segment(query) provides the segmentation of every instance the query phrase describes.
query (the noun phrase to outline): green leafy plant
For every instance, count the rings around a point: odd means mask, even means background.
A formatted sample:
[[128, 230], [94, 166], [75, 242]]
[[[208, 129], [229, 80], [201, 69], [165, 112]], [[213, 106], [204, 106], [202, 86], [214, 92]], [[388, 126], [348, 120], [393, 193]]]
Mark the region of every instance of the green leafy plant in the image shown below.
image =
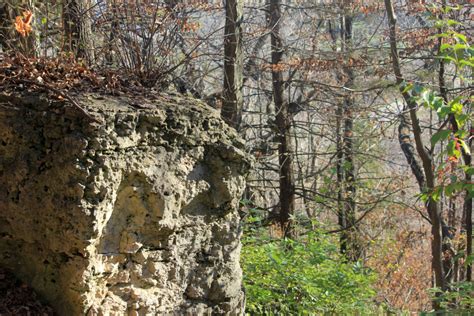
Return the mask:
[[337, 242], [334, 238], [317, 231], [313, 231], [298, 240], [286, 239], [274, 239], [268, 236], [258, 238], [263, 234], [261, 230], [251, 232], [243, 239], [242, 262], [247, 300], [247, 313], [252, 314], [266, 315], [285, 314], [311, 315], [325, 313], [362, 313], [367, 312], [374, 307], [372, 300], [375, 294], [372, 285], [375, 275], [363, 267], [360, 263], [352, 264], [345, 263], [343, 258], [338, 251]]
[[471, 309], [474, 304], [474, 283], [464, 281], [451, 284], [451, 287], [449, 291], [444, 291], [444, 292], [437, 288], [430, 289], [430, 294], [440, 302], [440, 306], [446, 311], [447, 311], [461, 315], [469, 315]]
[[[418, 84], [405, 83], [404, 92], [411, 91], [413, 97], [419, 105], [432, 110], [436, 113], [440, 121], [444, 122], [441, 126], [431, 137], [431, 151], [437, 145], [441, 146], [440, 156], [444, 155], [449, 158], [440, 163], [437, 169], [438, 175], [442, 180], [440, 186], [420, 196], [426, 202], [431, 196], [436, 202], [443, 193], [450, 197], [465, 190], [470, 198], [474, 197], [474, 187], [471, 182], [461, 181], [455, 174], [453, 167], [471, 175], [474, 173], [474, 167], [458, 164], [463, 152], [471, 156], [469, 145], [473, 133], [468, 129], [472, 124], [473, 115], [470, 108], [474, 99], [473, 95], [459, 95], [450, 100], [446, 100], [436, 92], [429, 88]], [[440, 45], [438, 58], [447, 65], [451, 64], [455, 69], [456, 74], [466, 83], [471, 83], [472, 79], [463, 75], [465, 73], [472, 74], [474, 67], [474, 51], [465, 36], [449, 28], [457, 24], [450, 20], [446, 21], [441, 20], [436, 22], [439, 27], [447, 28], [445, 32], [436, 35], [436, 37], [442, 38], [446, 41]]]

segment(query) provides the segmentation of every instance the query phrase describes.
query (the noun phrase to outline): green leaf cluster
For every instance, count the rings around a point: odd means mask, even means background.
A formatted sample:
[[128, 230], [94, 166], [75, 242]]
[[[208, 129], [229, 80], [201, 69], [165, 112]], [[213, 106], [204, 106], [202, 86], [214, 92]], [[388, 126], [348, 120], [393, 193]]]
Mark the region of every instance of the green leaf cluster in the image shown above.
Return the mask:
[[[410, 93], [413, 99], [418, 105], [433, 110], [443, 124], [431, 137], [431, 152], [433, 152], [436, 145], [440, 146], [439, 157], [446, 155], [450, 159], [441, 161], [437, 169], [442, 178], [441, 183], [430, 192], [425, 192], [420, 196], [425, 202], [431, 199], [436, 202], [440, 199], [443, 193], [450, 197], [465, 190], [472, 199], [474, 195], [473, 184], [459, 179], [452, 170], [449, 178], [445, 176], [444, 171], [448, 163], [454, 162], [457, 168], [462, 168], [466, 174], [472, 174], [471, 167], [458, 164], [463, 152], [468, 155], [472, 155], [469, 147], [470, 137], [469, 127], [472, 121], [472, 96], [460, 95], [448, 101], [431, 89], [419, 84], [403, 82], [403, 93]], [[437, 27], [446, 29], [446, 31], [435, 36], [447, 39], [440, 47], [438, 58], [443, 60], [448, 64], [452, 63], [456, 68], [456, 73], [461, 77], [463, 67], [468, 73], [472, 73], [474, 62], [474, 50], [469, 44], [466, 36], [451, 29], [451, 27], [458, 24], [450, 20], [438, 20]], [[463, 77], [466, 82], [471, 81]], [[457, 128], [453, 128], [454, 121]]]
[[375, 295], [372, 285], [375, 275], [367, 270], [359, 263], [346, 263], [343, 257], [338, 252], [338, 242], [332, 237], [317, 231], [313, 231], [299, 240], [285, 239], [273, 239], [269, 237], [256, 237], [262, 234], [254, 232], [243, 239], [242, 263], [247, 300], [246, 311], [252, 315], [310, 315], [331, 313], [342, 314], [366, 313], [375, 306], [372, 300]]
[[453, 62], [459, 69], [466, 67], [474, 68], [474, 49], [469, 44], [466, 36], [452, 30], [449, 30], [444, 33], [437, 35], [436, 37], [448, 38], [449, 39], [454, 39], [454, 44], [448, 43], [443, 43], [440, 47], [440, 54], [439, 58], [441, 58], [449, 62]]
[[439, 301], [444, 313], [454, 314], [459, 315], [471, 315], [472, 310], [472, 306], [474, 306], [474, 282], [469, 282], [464, 281], [450, 284], [450, 290], [444, 292], [438, 288], [431, 288], [430, 293], [433, 298], [434, 299]]

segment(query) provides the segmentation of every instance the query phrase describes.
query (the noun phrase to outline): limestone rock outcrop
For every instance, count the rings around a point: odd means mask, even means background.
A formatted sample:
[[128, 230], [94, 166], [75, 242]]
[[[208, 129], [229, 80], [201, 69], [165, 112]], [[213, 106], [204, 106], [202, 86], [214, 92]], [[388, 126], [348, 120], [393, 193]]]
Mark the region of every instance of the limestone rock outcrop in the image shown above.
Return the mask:
[[61, 315], [165, 315], [243, 314], [244, 299], [239, 262], [241, 225], [238, 204], [245, 185], [245, 176], [249, 169], [249, 162], [236, 132], [223, 123], [217, 112], [194, 100], [180, 96], [164, 95], [152, 101], [141, 98], [112, 97], [85, 93], [75, 97], [96, 120], [92, 120], [63, 100], [59, 100], [45, 93], [24, 92], [9, 94], [0, 92], [0, 266], [10, 269], [20, 278], [29, 284]]

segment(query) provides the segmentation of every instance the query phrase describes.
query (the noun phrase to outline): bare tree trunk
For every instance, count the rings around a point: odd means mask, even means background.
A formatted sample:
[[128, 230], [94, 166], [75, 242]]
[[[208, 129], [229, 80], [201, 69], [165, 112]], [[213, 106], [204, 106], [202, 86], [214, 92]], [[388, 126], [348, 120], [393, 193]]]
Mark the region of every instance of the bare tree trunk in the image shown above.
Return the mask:
[[[344, 186], [344, 171], [343, 167], [344, 157], [342, 129], [343, 113], [344, 107], [342, 103], [338, 101], [335, 113], [336, 117], [336, 179], [337, 201], [337, 208], [338, 224], [341, 230], [339, 241], [340, 254], [346, 255], [348, 245], [347, 245], [349, 237], [346, 229], [348, 226], [347, 219], [347, 215], [345, 211], [344, 204], [345, 189]], [[333, 30], [331, 21], [328, 21], [328, 28], [335, 48], [337, 44], [337, 37], [333, 34], [337, 33]]]
[[344, 155], [343, 148], [341, 131], [342, 113], [342, 105], [338, 104], [336, 111], [336, 174], [337, 196], [337, 207], [338, 223], [341, 229], [342, 229], [340, 237], [340, 253], [345, 255], [347, 251], [347, 244], [348, 238], [347, 234], [346, 227], [348, 227], [346, 214], [345, 210], [343, 206], [344, 202], [343, 195], [344, 195], [343, 182], [344, 175], [343, 170], [343, 157]]
[[[435, 178], [432, 158], [425, 148], [421, 136], [422, 133], [417, 114], [417, 108], [415, 103], [408, 92], [404, 90], [403, 84], [404, 80], [401, 71], [398, 54], [396, 31], [396, 19], [391, 0], [384, 0], [388, 18], [390, 30], [390, 43], [393, 68], [397, 83], [400, 85], [400, 91], [409, 109], [410, 116], [414, 135], [416, 148], [421, 160], [426, 180], [423, 189], [430, 193], [435, 187]], [[442, 256], [443, 256], [442, 247], [441, 216], [437, 202], [430, 197], [426, 204], [431, 222], [431, 237], [432, 269], [434, 273], [435, 281], [435, 286], [446, 291], [445, 273], [444, 275]], [[433, 300], [433, 306], [436, 310], [440, 310], [439, 302]]]
[[63, 12], [64, 42], [64, 49], [65, 51], [74, 53], [75, 57], [84, 59], [91, 65], [95, 60], [95, 56], [92, 41], [92, 35], [91, 22], [88, 17], [90, 8], [90, 0], [63, 0]]
[[344, 154], [345, 158], [344, 160], [345, 182], [345, 196], [344, 211], [346, 214], [347, 224], [350, 228], [348, 232], [349, 240], [348, 247], [346, 255], [349, 260], [356, 261], [361, 258], [361, 247], [360, 247], [356, 223], [356, 210], [355, 195], [356, 195], [354, 158], [353, 147], [353, 101], [349, 96], [344, 102], [345, 106], [344, 131]]
[[243, 75], [242, 37], [242, 31], [241, 27], [243, 8], [243, 0], [226, 0], [226, 16], [224, 42], [224, 75], [223, 98], [223, 104], [221, 112], [222, 118], [231, 126], [238, 129], [241, 121], [243, 97], [242, 95]]
[[[462, 225], [466, 235], [466, 258], [472, 256], [472, 238], [473, 234], [472, 227], [472, 207], [473, 209], [472, 197], [469, 196], [468, 190], [466, 190], [463, 209], [463, 223]], [[470, 167], [472, 166], [472, 155], [463, 150], [462, 149], [462, 153], [465, 166]], [[472, 261], [467, 264], [466, 268], [465, 281], [470, 282], [472, 281]], [[469, 148], [472, 148], [473, 130], [473, 126], [470, 126], [470, 135], [468, 143]], [[465, 172], [465, 183], [472, 183], [472, 176], [469, 172]], [[453, 132], [457, 126], [457, 124], [453, 128]]]
[[[350, 261], [357, 261], [361, 256], [361, 248], [358, 236], [357, 227], [355, 223], [356, 219], [356, 204], [355, 202], [356, 188], [355, 184], [356, 180], [353, 147], [353, 123], [354, 101], [351, 94], [344, 96], [344, 136], [343, 140], [344, 146], [345, 195], [345, 211], [347, 220], [347, 224], [350, 228], [348, 232], [349, 241], [346, 256]], [[346, 58], [349, 58], [352, 47], [352, 17], [346, 15], [342, 17], [341, 25], [342, 35], [342, 52], [346, 54]], [[354, 74], [350, 66], [344, 66], [345, 86], [352, 86], [354, 82]]]
[[117, 36], [115, 30], [119, 27], [117, 9], [117, 4], [114, 0], [109, 4], [110, 6], [111, 18], [112, 19], [110, 32], [108, 38], [107, 49], [104, 57], [106, 65], [108, 66], [112, 66], [116, 60], [116, 58], [114, 55], [114, 49]]
[[[469, 197], [466, 192], [466, 196], [464, 204], [464, 225], [466, 232], [467, 239], [466, 246], [466, 257], [472, 256], [472, 238], [473, 234], [472, 227], [472, 207], [473, 209], [472, 197]], [[468, 282], [472, 282], [472, 261], [466, 266], [466, 276], [465, 280]], [[472, 159], [470, 154], [468, 160], [464, 160], [467, 167], [472, 165]], [[472, 176], [467, 174], [466, 173], [465, 179], [466, 177], [466, 183], [472, 183]], [[472, 147], [472, 136], [470, 142], [470, 147]], [[471, 129], [472, 132], [472, 126]]]
[[425, 181], [425, 177], [422, 169], [419, 162], [416, 157], [414, 147], [413, 147], [410, 135], [411, 133], [410, 128], [404, 115], [402, 114], [400, 117], [400, 123], [398, 129], [398, 134], [400, 146], [415, 177], [419, 186], [420, 192], [422, 192]]
[[294, 212], [295, 204], [294, 177], [292, 168], [293, 154], [291, 148], [291, 138], [290, 134], [291, 124], [291, 119], [288, 107], [288, 102], [284, 102], [284, 88], [283, 75], [278, 66], [282, 61], [283, 53], [283, 46], [280, 32], [281, 6], [280, 0], [270, 0], [269, 11], [269, 18], [271, 34], [271, 58], [272, 70], [273, 96], [276, 112], [276, 124], [278, 135], [279, 144], [278, 148], [279, 154], [279, 170], [280, 194], [279, 198], [280, 202], [280, 212], [279, 216], [280, 222], [285, 235], [290, 237], [293, 233], [290, 218]]

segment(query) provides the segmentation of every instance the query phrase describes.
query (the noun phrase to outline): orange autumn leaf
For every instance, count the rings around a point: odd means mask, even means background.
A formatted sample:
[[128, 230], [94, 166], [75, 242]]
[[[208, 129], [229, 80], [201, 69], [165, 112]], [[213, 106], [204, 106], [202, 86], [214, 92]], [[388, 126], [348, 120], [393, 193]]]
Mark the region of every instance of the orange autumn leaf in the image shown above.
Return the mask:
[[33, 15], [31, 11], [28, 10], [23, 12], [23, 16], [17, 16], [15, 22], [15, 29], [24, 37], [28, 35], [32, 30], [31, 24]]

